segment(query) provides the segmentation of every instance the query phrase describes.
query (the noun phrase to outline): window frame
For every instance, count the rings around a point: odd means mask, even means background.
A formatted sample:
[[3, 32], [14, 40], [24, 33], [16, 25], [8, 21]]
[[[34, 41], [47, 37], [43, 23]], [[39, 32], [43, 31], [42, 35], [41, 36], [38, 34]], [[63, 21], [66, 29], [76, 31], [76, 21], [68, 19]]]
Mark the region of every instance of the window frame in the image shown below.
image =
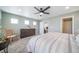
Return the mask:
[[15, 18], [11, 18], [10, 21], [11, 24], [18, 24], [19, 22], [19, 20]]
[[28, 20], [24, 20], [24, 24], [26, 25], [30, 25], [30, 21]]
[[37, 22], [35, 21], [33, 21], [33, 26], [36, 26], [37, 24]]

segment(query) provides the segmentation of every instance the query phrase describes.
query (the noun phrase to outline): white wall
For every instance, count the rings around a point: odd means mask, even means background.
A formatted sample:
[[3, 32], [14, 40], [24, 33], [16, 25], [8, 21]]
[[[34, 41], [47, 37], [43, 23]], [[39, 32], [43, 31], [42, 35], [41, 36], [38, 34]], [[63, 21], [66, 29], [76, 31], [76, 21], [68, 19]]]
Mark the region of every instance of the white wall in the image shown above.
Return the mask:
[[62, 27], [60, 26], [62, 26], [61, 21], [62, 17], [68, 17], [73, 16], [74, 18], [74, 32], [75, 32], [79, 31], [79, 11], [78, 11], [76, 12], [75, 12], [67, 14], [54, 17], [52, 17], [42, 21], [43, 22], [48, 22], [48, 31], [51, 32], [55, 31], [56, 32], [61, 32]]
[[45, 22], [40, 22], [40, 29], [39, 27], [40, 31], [39, 29], [39, 34], [43, 34], [44, 32], [44, 25], [43, 27], [44, 23]]
[[60, 22], [59, 17], [57, 17], [55, 18], [50, 20], [49, 24], [49, 28], [48, 31], [51, 32], [55, 31], [56, 32], [60, 32]]

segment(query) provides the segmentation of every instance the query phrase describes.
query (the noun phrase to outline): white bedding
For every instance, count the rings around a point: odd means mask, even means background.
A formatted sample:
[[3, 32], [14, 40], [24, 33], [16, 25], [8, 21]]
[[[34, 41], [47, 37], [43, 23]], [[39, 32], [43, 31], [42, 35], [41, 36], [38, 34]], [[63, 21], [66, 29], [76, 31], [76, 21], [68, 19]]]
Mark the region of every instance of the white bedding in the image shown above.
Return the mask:
[[[29, 42], [27, 46], [27, 48], [28, 52], [37, 53], [68, 53], [71, 52], [69, 53], [73, 52], [79, 52], [79, 48], [78, 50], [79, 47], [74, 44], [76, 43], [73, 42], [72, 35], [62, 33], [52, 32], [54, 33], [49, 33], [37, 36], [34, 36]], [[74, 47], [75, 46], [75, 49]], [[72, 49], [72, 47], [73, 47], [73, 48]], [[75, 51], [75, 50], [76, 50], [77, 51]]]

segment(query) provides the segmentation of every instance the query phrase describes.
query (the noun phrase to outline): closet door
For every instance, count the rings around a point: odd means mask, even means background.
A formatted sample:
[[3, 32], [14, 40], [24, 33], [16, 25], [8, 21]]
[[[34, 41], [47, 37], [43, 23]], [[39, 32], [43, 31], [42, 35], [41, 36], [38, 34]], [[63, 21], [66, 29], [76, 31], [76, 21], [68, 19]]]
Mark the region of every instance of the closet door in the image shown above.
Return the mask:
[[72, 34], [72, 19], [68, 18], [70, 19], [67, 19], [63, 20], [63, 33], [67, 33]]

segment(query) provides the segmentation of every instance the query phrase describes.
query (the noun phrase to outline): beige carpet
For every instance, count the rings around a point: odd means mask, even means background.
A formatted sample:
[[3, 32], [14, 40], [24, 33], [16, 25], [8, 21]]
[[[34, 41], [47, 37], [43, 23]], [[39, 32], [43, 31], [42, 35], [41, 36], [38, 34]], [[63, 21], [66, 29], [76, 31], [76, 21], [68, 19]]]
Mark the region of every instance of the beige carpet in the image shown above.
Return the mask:
[[[28, 42], [32, 37], [28, 37], [26, 38], [20, 39], [10, 44], [8, 48], [8, 53], [27, 53], [27, 51], [26, 47]], [[0, 51], [2, 54], [3, 52], [4, 51]]]

